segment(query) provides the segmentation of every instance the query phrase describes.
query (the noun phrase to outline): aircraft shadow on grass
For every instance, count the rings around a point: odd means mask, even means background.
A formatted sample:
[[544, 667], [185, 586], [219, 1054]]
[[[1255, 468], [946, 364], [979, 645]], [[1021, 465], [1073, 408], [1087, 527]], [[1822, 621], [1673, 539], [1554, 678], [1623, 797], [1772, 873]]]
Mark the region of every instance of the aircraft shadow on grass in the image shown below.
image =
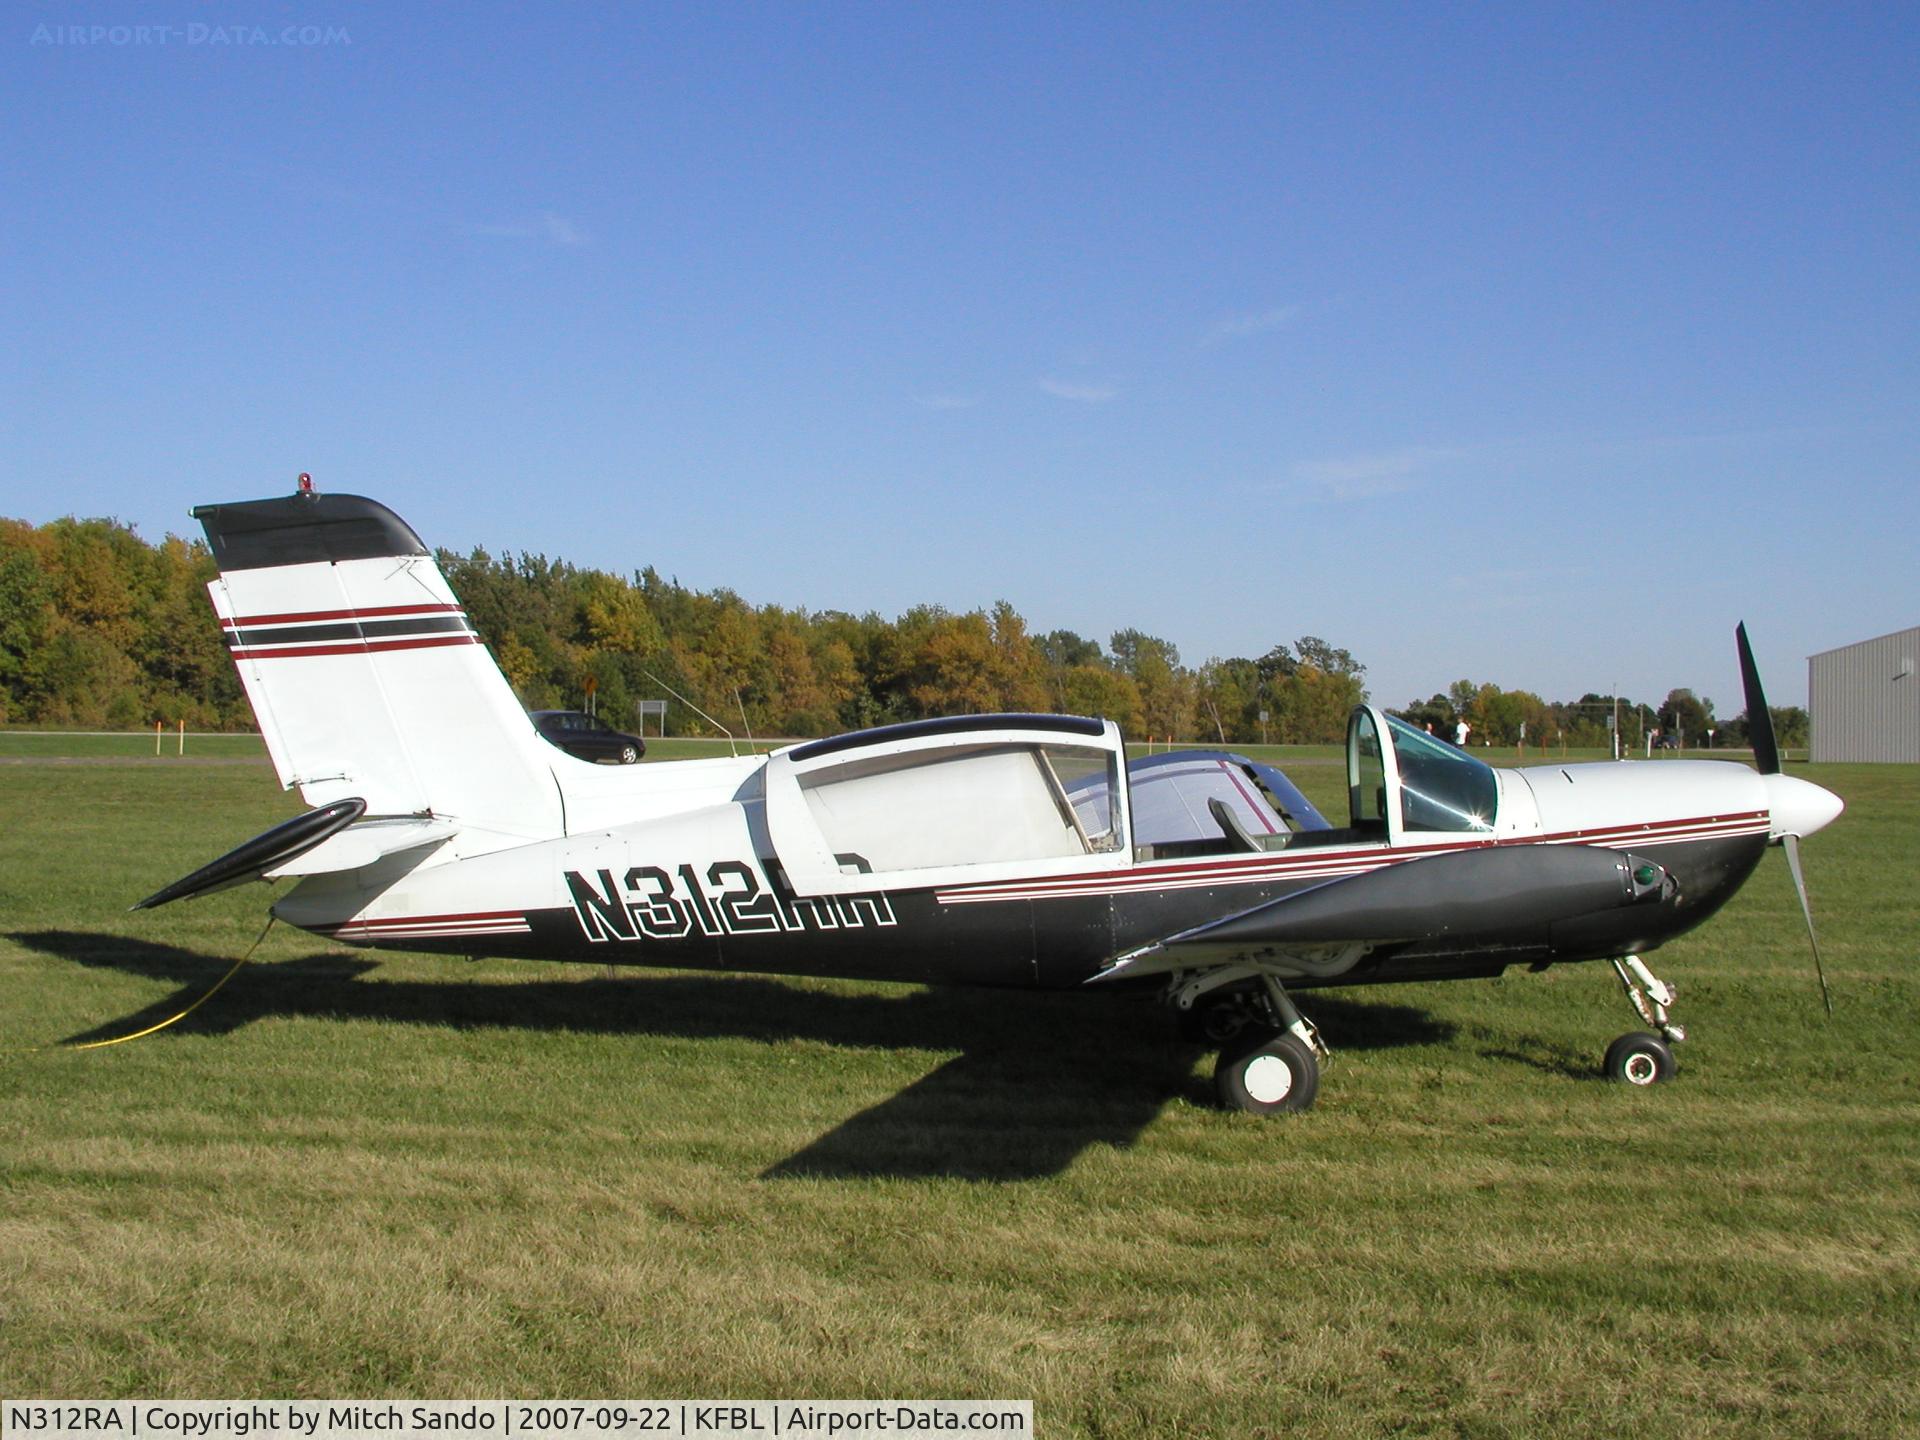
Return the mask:
[[[890, 1098], [851, 1117], [762, 1174], [764, 1178], [949, 1178], [1013, 1182], [1059, 1174], [1092, 1144], [1126, 1147], [1175, 1098], [1211, 1105], [1211, 1085], [1193, 1072], [1199, 1049], [1178, 1039], [1163, 1007], [1126, 996], [903, 988], [896, 996], [808, 990], [760, 976], [622, 972], [622, 978], [531, 980], [515, 984], [366, 980], [381, 964], [363, 956], [330, 951], [248, 967], [210, 1001], [160, 1036], [229, 1034], [261, 1018], [281, 1017], [688, 1038], [736, 1038], [768, 1043], [800, 1039], [841, 1047], [960, 1052]], [[9, 936], [23, 947], [84, 966], [109, 969], [182, 986], [169, 998], [65, 1040], [69, 1045], [113, 1038], [159, 1023], [198, 999], [232, 962], [179, 947], [110, 934], [46, 931]], [[1455, 1027], [1411, 1006], [1357, 1002], [1317, 996], [1311, 1009], [1344, 1036], [1343, 1049], [1362, 1050], [1434, 1043], [1450, 1038]]]

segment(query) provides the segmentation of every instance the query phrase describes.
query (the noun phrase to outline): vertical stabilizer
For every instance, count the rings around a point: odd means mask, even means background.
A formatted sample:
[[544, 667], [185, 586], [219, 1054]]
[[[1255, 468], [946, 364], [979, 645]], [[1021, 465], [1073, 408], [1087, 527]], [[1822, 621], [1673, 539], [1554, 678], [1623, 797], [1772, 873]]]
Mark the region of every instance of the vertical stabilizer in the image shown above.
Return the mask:
[[202, 523], [222, 574], [209, 588], [222, 630], [282, 782], [316, 807], [353, 796], [366, 800], [368, 815], [433, 814], [474, 830], [530, 839], [563, 833], [560, 793], [538, 736], [425, 546], [406, 523], [381, 504], [361, 497], [304, 491], [289, 497], [196, 507], [192, 514]]

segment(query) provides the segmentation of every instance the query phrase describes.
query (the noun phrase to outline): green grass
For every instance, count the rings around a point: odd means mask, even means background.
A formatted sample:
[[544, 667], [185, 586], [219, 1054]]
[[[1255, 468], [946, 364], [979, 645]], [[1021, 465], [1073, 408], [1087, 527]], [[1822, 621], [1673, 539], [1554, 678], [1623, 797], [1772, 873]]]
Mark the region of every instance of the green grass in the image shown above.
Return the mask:
[[188, 734], [184, 741], [171, 730], [162, 736], [158, 754], [153, 733], [91, 733], [0, 730], [0, 759], [69, 757], [74, 758], [121, 757], [153, 761], [156, 765], [185, 758], [266, 759], [265, 745], [257, 734]]
[[[370, 955], [277, 927], [231, 983], [180, 1027], [124, 1046], [78, 1053], [57, 1041], [122, 1033], [173, 1012], [213, 982], [258, 933], [265, 895], [257, 886], [139, 915], [126, 904], [297, 809], [263, 766], [17, 764], [0, 775], [0, 1395], [1033, 1396], [1042, 1435], [1880, 1436], [1909, 1431], [1920, 1406], [1920, 1043], [1920, 770], [1810, 767], [1851, 809], [1804, 849], [1839, 1013], [1823, 1017], [1790, 884], [1777, 854], [1717, 921], [1654, 957], [1692, 1031], [1674, 1084], [1636, 1093], [1594, 1079], [1600, 1049], [1632, 1019], [1604, 965], [1480, 983], [1315, 993], [1306, 1002], [1337, 1050], [1315, 1112], [1278, 1123], [1216, 1112], [1207, 1102], [1209, 1058], [1177, 1044], [1154, 1006], [1094, 996], [1026, 996]], [[1316, 803], [1335, 805], [1340, 771], [1322, 763], [1300, 772]]]
[[[173, 731], [164, 734], [157, 757], [152, 733], [88, 733], [0, 730], [0, 758], [101, 757], [143, 758], [160, 764], [181, 758], [180, 738]], [[185, 758], [266, 758], [265, 744], [257, 734], [189, 734], [185, 737]], [[686, 759], [729, 754], [726, 740], [670, 737], [648, 739], [648, 759]], [[750, 749], [743, 740], [735, 747], [743, 755]], [[767, 744], [750, 748], [765, 751]]]

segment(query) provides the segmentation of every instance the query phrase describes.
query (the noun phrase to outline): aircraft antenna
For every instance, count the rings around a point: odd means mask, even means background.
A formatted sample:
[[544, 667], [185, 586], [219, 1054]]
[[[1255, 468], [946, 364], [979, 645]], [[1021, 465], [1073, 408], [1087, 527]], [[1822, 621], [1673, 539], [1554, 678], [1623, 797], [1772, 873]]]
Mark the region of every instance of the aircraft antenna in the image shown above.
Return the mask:
[[740, 687], [735, 685], [734, 690], [737, 706], [739, 710], [750, 751], [752, 753], [755, 743], [751, 730], [751, 726], [745, 710]]
[[737, 757], [733, 733], [696, 704], [679, 693], [653, 672], [643, 669], [642, 673], [657, 684], [670, 695], [679, 700], [717, 729], [728, 738], [731, 755]]

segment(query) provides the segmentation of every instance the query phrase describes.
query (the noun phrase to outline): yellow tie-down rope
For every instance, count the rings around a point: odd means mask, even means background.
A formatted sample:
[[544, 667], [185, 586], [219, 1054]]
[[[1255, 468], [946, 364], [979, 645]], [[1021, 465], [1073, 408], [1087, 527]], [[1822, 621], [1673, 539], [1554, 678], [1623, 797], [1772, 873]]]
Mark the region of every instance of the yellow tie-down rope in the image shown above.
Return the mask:
[[251, 957], [274, 924], [275, 918], [270, 912], [266, 925], [251, 946], [215, 984], [183, 1010], [158, 1023], [133, 1033], [108, 1039], [68, 1045], [62, 1048], [85, 1050], [108, 1047], [139, 1039], [169, 1027], [186, 1017], [212, 997]]

